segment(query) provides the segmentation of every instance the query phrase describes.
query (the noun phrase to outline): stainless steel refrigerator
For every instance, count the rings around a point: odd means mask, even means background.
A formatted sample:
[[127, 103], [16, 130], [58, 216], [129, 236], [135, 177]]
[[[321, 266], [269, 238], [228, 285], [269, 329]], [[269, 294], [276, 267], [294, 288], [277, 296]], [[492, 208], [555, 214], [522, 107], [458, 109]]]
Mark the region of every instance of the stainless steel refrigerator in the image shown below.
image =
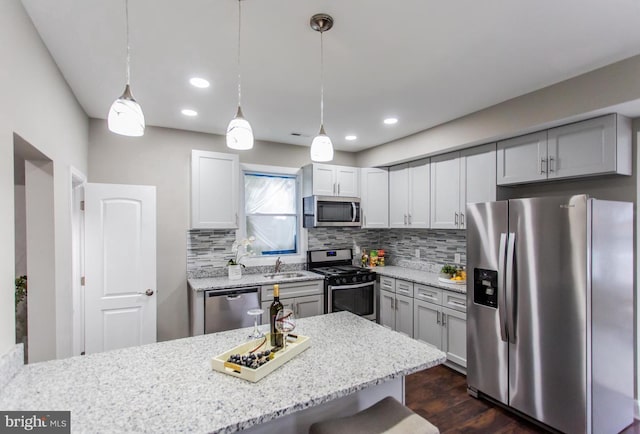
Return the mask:
[[595, 200], [583, 195], [535, 198], [471, 204], [467, 205], [467, 337], [467, 381], [470, 395], [490, 397], [557, 430], [568, 433], [616, 433], [633, 422], [634, 343], [633, 338], [633, 206], [629, 203]]

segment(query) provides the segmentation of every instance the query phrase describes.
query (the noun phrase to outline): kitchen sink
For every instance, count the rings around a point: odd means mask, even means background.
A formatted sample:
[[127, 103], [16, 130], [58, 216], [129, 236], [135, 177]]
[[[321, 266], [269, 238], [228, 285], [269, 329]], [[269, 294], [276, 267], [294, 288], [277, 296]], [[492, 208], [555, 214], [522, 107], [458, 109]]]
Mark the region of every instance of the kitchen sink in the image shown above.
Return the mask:
[[304, 277], [306, 276], [306, 274], [299, 272], [284, 272], [280, 273], [276, 273], [264, 274], [264, 277], [270, 279], [286, 279]]

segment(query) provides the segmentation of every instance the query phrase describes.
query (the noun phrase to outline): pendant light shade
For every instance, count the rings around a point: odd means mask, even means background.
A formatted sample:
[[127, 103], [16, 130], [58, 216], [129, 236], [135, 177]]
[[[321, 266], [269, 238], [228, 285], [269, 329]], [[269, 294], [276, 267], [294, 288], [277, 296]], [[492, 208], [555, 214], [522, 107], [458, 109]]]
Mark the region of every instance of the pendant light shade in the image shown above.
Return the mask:
[[253, 148], [254, 140], [252, 128], [248, 121], [243, 116], [241, 108], [239, 106], [236, 117], [231, 120], [228, 126], [226, 136], [226, 143], [228, 148], [239, 150], [247, 150]]
[[241, 81], [240, 52], [241, 43], [240, 39], [241, 33], [241, 0], [238, 0], [238, 72], [238, 107], [236, 115], [230, 122], [227, 128], [226, 137], [226, 143], [228, 148], [239, 150], [248, 150], [253, 148], [254, 138], [252, 128], [249, 122], [244, 118], [241, 107]]
[[319, 134], [313, 139], [310, 152], [311, 160], [317, 162], [327, 162], [332, 160], [334, 152], [331, 140], [326, 134], [322, 125]]
[[317, 162], [327, 162], [332, 160], [334, 152], [331, 140], [324, 130], [324, 69], [323, 46], [323, 33], [333, 27], [333, 19], [330, 15], [324, 14], [317, 14], [311, 17], [310, 25], [313, 30], [320, 32], [320, 44], [321, 66], [320, 76], [321, 80], [320, 103], [320, 130], [318, 134], [313, 140], [311, 145], [310, 154], [311, 160]]
[[141, 136], [144, 134], [145, 126], [144, 116], [140, 105], [136, 102], [131, 93], [129, 84], [126, 84], [123, 95], [114, 102], [111, 107], [108, 116], [108, 126], [109, 130], [115, 133], [127, 136]]
[[128, 0], [125, 0], [126, 30], [127, 53], [126, 60], [126, 85], [123, 93], [111, 106], [107, 119], [109, 130], [115, 133], [127, 136], [143, 136], [145, 128], [145, 121], [141, 106], [134, 100], [130, 87], [130, 59], [129, 26]]

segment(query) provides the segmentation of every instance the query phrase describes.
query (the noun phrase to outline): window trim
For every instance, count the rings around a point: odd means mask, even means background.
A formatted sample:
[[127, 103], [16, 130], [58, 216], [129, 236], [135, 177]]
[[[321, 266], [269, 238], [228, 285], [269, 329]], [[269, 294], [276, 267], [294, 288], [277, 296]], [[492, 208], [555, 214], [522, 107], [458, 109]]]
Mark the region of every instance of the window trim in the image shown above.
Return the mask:
[[242, 163], [240, 166], [240, 193], [239, 226], [236, 232], [236, 240], [241, 240], [247, 237], [246, 232], [245, 198], [244, 181], [245, 173], [261, 173], [279, 175], [295, 176], [296, 182], [296, 194], [298, 222], [298, 252], [294, 254], [271, 255], [250, 257], [245, 257], [242, 262], [247, 266], [264, 266], [273, 265], [277, 257], [280, 256], [285, 264], [291, 264], [306, 263], [306, 259], [307, 241], [308, 237], [307, 230], [303, 228], [302, 203], [302, 170], [299, 168]]

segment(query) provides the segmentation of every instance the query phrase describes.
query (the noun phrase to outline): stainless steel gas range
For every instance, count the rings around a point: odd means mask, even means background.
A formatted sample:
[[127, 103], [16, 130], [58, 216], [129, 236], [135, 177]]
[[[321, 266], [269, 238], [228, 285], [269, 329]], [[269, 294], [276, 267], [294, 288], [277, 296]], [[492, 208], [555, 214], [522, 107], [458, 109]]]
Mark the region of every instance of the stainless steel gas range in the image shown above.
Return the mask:
[[368, 269], [352, 265], [352, 249], [337, 249], [335, 250], [315, 250], [307, 252], [307, 264], [309, 270], [325, 276], [325, 313], [341, 311], [348, 311], [373, 321], [377, 318], [375, 288], [376, 274]]

